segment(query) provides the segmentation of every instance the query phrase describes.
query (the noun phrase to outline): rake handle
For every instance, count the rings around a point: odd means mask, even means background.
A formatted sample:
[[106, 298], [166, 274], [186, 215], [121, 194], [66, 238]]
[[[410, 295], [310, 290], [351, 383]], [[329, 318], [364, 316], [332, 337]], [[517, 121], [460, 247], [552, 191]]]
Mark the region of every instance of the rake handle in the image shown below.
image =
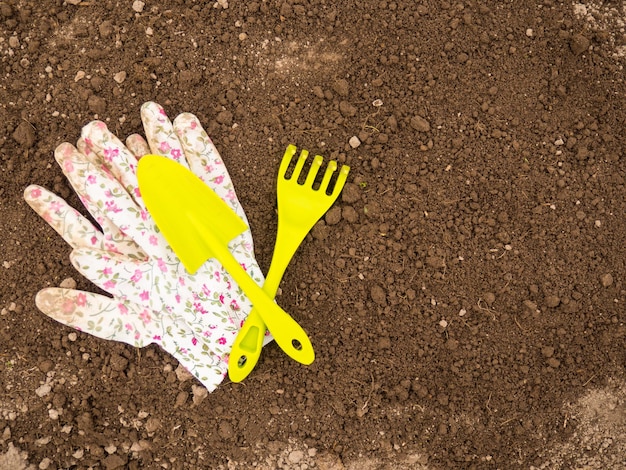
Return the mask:
[[[255, 305], [244, 323], [236, 338], [230, 354], [228, 372], [231, 382], [240, 382], [249, 375], [256, 365], [260, 356], [267, 326]], [[263, 290], [269, 298], [274, 298], [278, 290], [280, 283], [288, 265], [308, 231], [303, 231], [302, 237], [285, 236], [286, 232], [279, 229], [277, 235], [273, 256], [268, 273], [263, 286]], [[279, 216], [279, 226], [282, 220]]]

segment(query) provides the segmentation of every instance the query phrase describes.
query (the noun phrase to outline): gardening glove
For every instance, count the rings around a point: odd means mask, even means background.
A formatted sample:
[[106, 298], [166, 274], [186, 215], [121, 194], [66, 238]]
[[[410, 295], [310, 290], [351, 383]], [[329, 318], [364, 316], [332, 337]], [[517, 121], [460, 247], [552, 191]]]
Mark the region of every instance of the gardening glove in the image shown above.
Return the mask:
[[[150, 102], [142, 106], [141, 115], [148, 142], [137, 135], [129, 136], [126, 147], [98, 120], [84, 126], [76, 147], [64, 142], [55, 150], [55, 158], [84, 205], [100, 228], [95, 226], [58, 196], [37, 185], [27, 187], [24, 196], [28, 204], [61, 235], [72, 248], [70, 259], [77, 271], [113, 297], [71, 289], [45, 288], [36, 295], [36, 304], [41, 311], [59, 322], [98, 337], [122, 342], [138, 347], [156, 343], [176, 358], [211, 392], [215, 389], [227, 372], [228, 356], [237, 333], [253, 306], [217, 260], [210, 259], [193, 275], [189, 274], [167, 243], [143, 203], [136, 178], [137, 159], [148, 153], [164, 155], [189, 168], [220, 196], [248, 224], [247, 219], [234, 191], [231, 179], [218, 152], [195, 116], [188, 113], [180, 114], [172, 124], [158, 104]], [[254, 257], [252, 236], [249, 229], [229, 243], [230, 251], [257, 284], [262, 285], [264, 278]]]

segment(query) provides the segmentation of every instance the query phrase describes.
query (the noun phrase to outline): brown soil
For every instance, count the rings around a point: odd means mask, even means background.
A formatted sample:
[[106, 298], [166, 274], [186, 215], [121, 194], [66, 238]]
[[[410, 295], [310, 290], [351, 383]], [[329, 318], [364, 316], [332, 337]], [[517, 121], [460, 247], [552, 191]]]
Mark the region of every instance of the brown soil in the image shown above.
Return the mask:
[[[1, 0], [0, 5], [0, 273], [0, 468], [123, 468], [516, 469], [626, 469], [626, 295], [625, 148], [626, 112], [624, 3], [619, 1], [526, 0], [499, 2], [272, 0], [243, 1], [145, 0], [145, 5], [127, 0]], [[177, 362], [156, 347], [138, 350], [71, 331], [37, 311], [33, 298], [38, 290], [73, 276], [81, 289], [96, 290], [70, 267], [67, 245], [23, 202], [22, 191], [30, 182], [46, 186], [79, 206], [52, 155], [57, 144], [76, 140], [83, 125], [98, 116], [120, 137], [140, 131], [139, 106], [150, 99], [161, 103], [172, 117], [183, 111], [196, 113], [218, 145], [251, 222], [259, 263], [268, 269], [276, 227], [274, 179], [283, 150], [288, 143], [349, 163], [353, 170], [340, 202], [304, 243], [285, 276], [279, 303], [309, 331], [318, 357], [308, 368], [289, 360], [274, 344], [267, 346], [254, 373], [241, 384], [224, 383], [204, 400], [196, 382], [176, 373]], [[354, 135], [362, 142], [356, 149], [348, 144]]]

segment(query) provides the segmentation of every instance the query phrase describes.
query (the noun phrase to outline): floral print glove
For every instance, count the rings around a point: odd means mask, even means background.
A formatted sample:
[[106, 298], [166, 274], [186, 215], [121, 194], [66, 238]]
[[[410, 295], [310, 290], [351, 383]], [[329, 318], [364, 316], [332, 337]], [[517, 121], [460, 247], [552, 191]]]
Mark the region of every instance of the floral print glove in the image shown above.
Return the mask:
[[[230, 177], [218, 152], [194, 115], [184, 112], [171, 123], [160, 105], [149, 101], [142, 106], [141, 113], [147, 141], [137, 135], [129, 136], [126, 147], [98, 120], [84, 126], [76, 147], [68, 143], [61, 144], [55, 151], [55, 158], [84, 205], [100, 227], [95, 226], [58, 196], [37, 185], [27, 187], [24, 196], [29, 205], [61, 235], [73, 249], [70, 258], [75, 269], [113, 297], [71, 289], [45, 288], [36, 295], [36, 304], [41, 311], [61, 323], [104, 339], [120, 341], [138, 347], [156, 343], [176, 358], [211, 392], [215, 389], [227, 372], [228, 356], [237, 333], [252, 307], [248, 299], [215, 258], [208, 260], [194, 275], [190, 275], [165, 241], [143, 203], [136, 178], [137, 159], [148, 153], [164, 155], [188, 167], [210, 187], [247, 223], [247, 219], [234, 191]], [[264, 278], [254, 257], [252, 236], [249, 229], [231, 242], [228, 248], [257, 284], [262, 285]]]

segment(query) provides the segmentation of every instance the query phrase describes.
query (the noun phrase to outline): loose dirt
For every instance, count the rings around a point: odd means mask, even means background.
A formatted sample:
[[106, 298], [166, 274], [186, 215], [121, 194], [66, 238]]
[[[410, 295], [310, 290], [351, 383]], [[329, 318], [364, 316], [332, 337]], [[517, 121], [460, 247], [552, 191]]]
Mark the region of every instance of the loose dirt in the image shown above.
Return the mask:
[[[291, 0], [227, 1], [1, 0], [0, 15], [0, 468], [79, 469], [153, 468], [368, 469], [626, 469], [626, 351], [625, 92], [626, 8], [622, 1], [363, 1]], [[33, 304], [37, 290], [73, 278], [80, 289], [96, 291], [69, 263], [69, 248], [22, 200], [23, 189], [32, 182], [48, 187], [79, 208], [79, 203], [53, 159], [54, 148], [63, 141], [75, 142], [83, 125], [97, 117], [121, 138], [141, 130], [138, 108], [149, 99], [164, 105], [171, 118], [184, 111], [196, 113], [216, 143], [228, 167], [251, 224], [259, 264], [267, 271], [273, 247], [276, 224], [274, 176], [288, 142], [351, 165], [351, 176], [340, 200], [307, 238], [286, 273], [278, 301], [309, 332], [318, 357], [309, 368], [289, 360], [275, 345], [266, 346], [255, 372], [241, 384], [224, 383], [206, 398], [170, 356], [153, 346], [140, 350], [74, 332], [44, 316]]]

